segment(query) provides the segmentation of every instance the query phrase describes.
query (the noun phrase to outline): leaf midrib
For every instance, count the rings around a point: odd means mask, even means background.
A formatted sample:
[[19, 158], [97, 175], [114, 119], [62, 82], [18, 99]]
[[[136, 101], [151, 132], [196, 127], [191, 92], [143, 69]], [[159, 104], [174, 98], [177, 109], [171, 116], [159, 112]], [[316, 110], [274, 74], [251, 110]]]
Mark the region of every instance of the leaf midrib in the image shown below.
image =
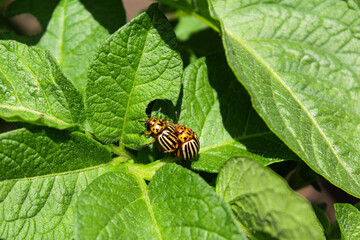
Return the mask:
[[150, 199], [148, 193], [148, 188], [146, 184], [143, 179], [141, 179], [139, 175], [135, 174], [134, 174], [143, 194], [142, 195], [144, 200], [147, 207], [153, 223], [154, 223], [154, 227], [156, 232], [159, 237], [160, 240], [163, 240], [162, 235], [154, 213]]
[[[144, 48], [145, 50], [147, 40], [150, 32], [153, 27], [152, 25], [148, 30], [145, 38], [143, 48], [141, 52], [141, 56], [140, 56], [137, 68], [134, 74], [134, 80], [133, 80], [131, 89], [129, 95], [125, 112], [124, 116], [122, 132], [121, 134], [122, 134], [119, 144], [123, 144], [125, 142], [123, 142], [125, 135], [125, 130], [127, 119], [127, 118], [129, 107], [131, 100], [132, 94], [136, 84], [135, 84], [140, 66], [144, 55]], [[154, 22], [154, 20], [155, 16], [153, 16], [152, 22]]]
[[59, 39], [59, 52], [58, 61], [60, 66], [62, 66], [63, 59], [64, 45], [65, 26], [65, 22], [66, 18], [65, 19], [66, 14], [65, 12], [67, 8], [68, 0], [65, 0], [63, 5], [61, 7], [61, 14], [62, 22], [61, 20], [62, 26], [60, 27], [62, 27]]
[[[44, 95], [45, 98], [50, 112], [54, 115], [52, 111], [51, 105], [48, 97], [46, 93], [43, 89], [39, 81], [38, 80], [38, 75], [34, 73], [32, 69], [22, 60], [21, 56], [18, 55], [18, 52], [16, 52], [8, 50], [10, 54], [11, 53], [17, 57], [18, 61], [22, 63], [22, 66], [28, 70], [33, 76], [36, 76], [33, 78], [35, 82], [38, 86], [41, 91]], [[31, 50], [29, 49], [31, 48], [27, 49], [25, 50]]]
[[73, 174], [85, 172], [108, 166], [109, 165], [114, 165], [116, 162], [114, 160], [107, 163], [102, 164], [85, 168], [69, 171], [59, 173], [55, 173], [38, 176], [30, 177], [18, 178], [8, 179], [0, 181], [0, 183], [3, 183], [15, 181], [22, 181], [33, 180], [41, 178], [56, 177], [69, 174]]
[[[327, 137], [318, 124], [306, 108], [301, 102], [294, 94], [291, 90], [269, 66], [256, 54], [253, 50], [234, 34], [230, 31], [227, 29], [223, 29], [225, 28], [223, 24], [222, 23], [223, 32], [225, 32], [224, 37], [226, 33], [228, 36], [232, 38], [240, 44], [260, 63], [267, 69], [269, 73], [273, 75], [274, 79], [278, 80], [279, 83], [284, 87], [303, 110], [311, 121], [312, 121], [315, 127], [323, 138], [338, 162], [341, 166], [347, 173], [357, 186], [360, 188], [360, 184], [358, 182], [345, 166], [341, 160], [340, 159], [332, 145], [330, 143]], [[282, 139], [281, 135], [279, 137]]]
[[[306, 11], [303, 9], [298, 9], [295, 7], [280, 4], [270, 3], [266, 3], [269, 5], [279, 6], [286, 9], [290, 11], [297, 11], [301, 12], [305, 15], [308, 15], [315, 16], [321, 20], [323, 23], [325, 18], [335, 22], [338, 22], [344, 26], [344, 30], [348, 29], [357, 21], [357, 17], [352, 23], [343, 22], [340, 20], [341, 19], [322, 16], [317, 15], [311, 11]], [[224, 19], [230, 16], [238, 11], [241, 12], [249, 8], [254, 8], [259, 6], [259, 4], [255, 4], [240, 8], [242, 7], [233, 10], [226, 14], [221, 16], [217, 16], [217, 17], [223, 24]], [[317, 48], [317, 51], [321, 50], [320, 51], [332, 56], [337, 59], [345, 65], [347, 66], [350, 64], [346, 64], [338, 58], [336, 54], [332, 52], [326, 51], [322, 48], [319, 45], [319, 48]], [[276, 40], [280, 40], [297, 43], [299, 43], [295, 41], [286, 39], [273, 39]], [[347, 69], [349, 70], [356, 76], [358, 76], [355, 71], [350, 67]], [[342, 49], [344, 45], [345, 45], [350, 41], [346, 41], [337, 51], [339, 52], [339, 49]], [[310, 46], [303, 41], [302, 44], [304, 44], [308, 46]], [[324, 3], [321, 3], [316, 6], [317, 7], [319, 6]], [[351, 31], [352, 35], [350, 36], [354, 36], [352, 32]], [[247, 40], [251, 40], [249, 39], [244, 39]], [[342, 53], [340, 50], [340, 54]], [[252, 39], [255, 40], [257, 39]]]
[[[50, 115], [49, 115], [39, 112], [38, 111], [23, 107], [16, 107], [4, 105], [0, 104], [0, 108], [3, 108], [15, 111], [18, 110], [19, 110], [31, 113], [39, 116], [39, 118], [37, 119], [44, 118], [50, 120], [54, 122], [56, 122], [60, 125], [65, 125], [69, 126], [76, 125], [76, 124], [69, 123], [57, 118]], [[17, 113], [16, 115], [18, 115]]]
[[23, 105], [18, 96], [18, 93], [15, 87], [12, 82], [8, 77], [3, 71], [2, 68], [0, 68], [0, 72], [10, 84], [12, 87], [14, 91], [16, 99], [17, 99], [21, 106], [23, 106]]

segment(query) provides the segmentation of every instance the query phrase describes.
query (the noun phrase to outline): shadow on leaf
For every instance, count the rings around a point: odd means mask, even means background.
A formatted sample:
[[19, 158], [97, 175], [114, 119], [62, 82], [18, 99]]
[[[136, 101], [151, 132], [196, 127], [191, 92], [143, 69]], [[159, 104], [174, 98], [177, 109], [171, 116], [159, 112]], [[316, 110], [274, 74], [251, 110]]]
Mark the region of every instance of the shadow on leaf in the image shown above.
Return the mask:
[[214, 88], [218, 96], [223, 125], [232, 138], [244, 145], [249, 152], [268, 158], [278, 158], [288, 160], [294, 160], [298, 158], [266, 125], [253, 108], [249, 94], [236, 78], [231, 70], [228, 66], [224, 54], [216, 54], [208, 57], [206, 61], [210, 85]]

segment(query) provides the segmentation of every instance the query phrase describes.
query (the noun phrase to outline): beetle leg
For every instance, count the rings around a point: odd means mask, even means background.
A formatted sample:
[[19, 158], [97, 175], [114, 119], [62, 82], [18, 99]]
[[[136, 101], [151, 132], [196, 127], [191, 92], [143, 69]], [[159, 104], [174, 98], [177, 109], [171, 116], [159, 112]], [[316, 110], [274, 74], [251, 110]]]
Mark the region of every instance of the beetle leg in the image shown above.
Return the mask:
[[175, 149], [177, 148], [169, 150], [168, 151], [164, 151], [164, 153], [171, 153], [177, 150]]
[[158, 145], [158, 150], [161, 152], [165, 150], [160, 146], [162, 145], [158, 144], [156, 144]]
[[142, 134], [150, 136], [152, 132], [150, 130], [149, 132], [143, 131], [145, 132], [141, 132], [138, 134]]
[[180, 158], [181, 149], [177, 149], [177, 152], [175, 154], [177, 158]]
[[170, 153], [174, 152], [178, 149], [179, 143], [177, 142], [174, 149], [169, 150], [167, 151], [163, 151], [166, 153]]

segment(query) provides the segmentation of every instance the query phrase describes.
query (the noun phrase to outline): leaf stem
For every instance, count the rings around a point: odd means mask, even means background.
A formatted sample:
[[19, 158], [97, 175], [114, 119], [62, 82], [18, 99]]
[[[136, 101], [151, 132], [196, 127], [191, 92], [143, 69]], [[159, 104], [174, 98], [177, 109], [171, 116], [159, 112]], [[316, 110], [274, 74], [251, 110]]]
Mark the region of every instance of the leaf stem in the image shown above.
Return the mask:
[[[136, 159], [136, 157], [131, 153], [122, 145], [116, 146], [118, 145], [110, 144], [109, 146], [110, 150], [121, 158], [124, 159], [124, 158], [129, 160], [132, 159]], [[121, 161], [124, 162], [124, 160]]]
[[203, 22], [213, 29], [215, 31], [219, 33], [220, 31], [218, 27], [205, 18], [198, 14], [193, 12], [190, 12], [191, 15]]
[[128, 157], [119, 156], [114, 158], [113, 157], [113, 162], [117, 164], [119, 164], [127, 162], [131, 163], [135, 162], [133, 160], [128, 158]]
[[128, 167], [129, 171], [138, 175], [144, 179], [150, 181], [157, 170], [168, 163], [176, 161], [176, 159], [171, 157], [167, 157], [156, 161], [147, 165], [134, 163], [129, 161], [124, 164]]

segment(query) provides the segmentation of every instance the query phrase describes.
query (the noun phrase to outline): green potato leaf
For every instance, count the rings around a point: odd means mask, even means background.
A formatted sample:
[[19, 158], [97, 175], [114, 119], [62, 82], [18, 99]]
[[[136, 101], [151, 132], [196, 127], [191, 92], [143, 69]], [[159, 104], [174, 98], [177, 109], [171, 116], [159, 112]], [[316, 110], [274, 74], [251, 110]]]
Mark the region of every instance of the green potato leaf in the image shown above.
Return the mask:
[[246, 91], [236, 79], [227, 64], [223, 54], [216, 54], [206, 58], [202, 58], [191, 64], [185, 69], [183, 77], [184, 87], [181, 113], [179, 123], [183, 124], [196, 132], [200, 140], [200, 144], [199, 159], [192, 164], [192, 168], [199, 170], [210, 172], [218, 172], [220, 168], [230, 157], [237, 156], [250, 156], [256, 158], [265, 165], [287, 159], [296, 159], [296, 157], [268, 128], [252, 108], [250, 99]]
[[0, 134], [0, 180], [28, 178], [67, 172], [103, 164], [109, 162], [111, 159], [110, 151], [97, 142], [81, 133], [77, 132], [73, 133], [51, 129], [37, 127], [32, 129], [26, 129], [24, 128]]
[[295, 240], [312, 239], [325, 239], [323, 230], [309, 202], [291, 190], [284, 179], [269, 169], [264, 167], [255, 161], [244, 157], [230, 159], [221, 169], [217, 180], [216, 191], [224, 200], [230, 204], [238, 220], [251, 238], [256, 239], [282, 239], [286, 240], [291, 239]]
[[154, 99], [170, 99], [175, 106], [180, 90], [182, 67], [181, 55], [177, 52], [175, 35], [170, 24], [162, 13], [157, 9], [156, 5], [152, 5], [148, 10], [132, 20], [111, 36], [100, 48], [91, 64], [86, 87], [85, 100], [86, 111], [89, 123], [96, 137], [103, 141], [114, 141], [119, 140], [120, 145], [125, 145], [132, 148], [139, 148], [141, 142], [145, 144], [145, 138], [140, 138], [139, 132], [144, 130], [143, 124], [137, 121], [147, 119], [145, 112], [147, 105]]
[[342, 239], [346, 240], [359, 239], [360, 237], [360, 213], [358, 209], [350, 204], [349, 204], [338, 203], [334, 205], [335, 207], [336, 218], [340, 228], [342, 235]]
[[209, 11], [208, 1], [206, 0], [175, 0], [177, 1], [171, 0], [161, 0], [159, 1], [168, 5], [182, 10], [190, 13], [204, 22], [215, 30], [219, 31], [219, 26], [218, 22], [211, 17]]
[[331, 225], [330, 220], [326, 212], [327, 203], [321, 203], [319, 204], [312, 204], [312, 206], [318, 220], [321, 224], [325, 234], [326, 238], [329, 239], [329, 235], [331, 235]]
[[348, 4], [349, 8], [351, 8], [355, 10], [358, 10], [359, 12], [360, 8], [360, 1], [358, 0], [346, 0], [347, 4]]
[[[53, 55], [54, 55], [66, 76], [70, 78], [78, 88], [80, 92], [84, 92], [85, 83], [90, 62], [94, 55], [97, 48], [100, 43], [110, 36], [109, 31], [112, 32], [118, 28], [125, 24], [125, 13], [121, 1], [116, 0], [106, 1], [100, 5], [97, 1], [63, 0], [62, 0], [55, 9], [46, 31], [37, 46], [50, 50]], [[98, 21], [97, 16], [103, 16]]]
[[184, 41], [189, 40], [189, 39], [192, 35], [209, 28], [205, 23], [194, 17], [190, 15], [183, 15], [185, 16], [180, 16], [178, 19], [178, 23], [177, 23], [175, 28], [174, 29], [176, 36], [179, 41]]
[[276, 134], [315, 171], [337, 186], [356, 196], [360, 197], [360, 178], [359, 159], [360, 139], [359, 135], [360, 115], [360, 46], [360, 12], [352, 9], [343, 1], [331, 0], [299, 1], [245, 1], [229, 0], [225, 1], [211, 0], [210, 8], [213, 16], [220, 20], [223, 42], [229, 63], [238, 78], [250, 93], [254, 107], [270, 128]]
[[23, 44], [13, 41], [0, 41], [0, 117], [8, 121], [21, 121], [62, 129], [72, 127], [80, 123], [84, 120], [82, 97], [71, 82], [64, 76], [55, 60], [48, 51], [35, 47], [29, 47]]
[[103, 173], [114, 171], [113, 165], [107, 165], [102, 167], [96, 167], [82, 171], [68, 172], [65, 174], [54, 174], [49, 176], [0, 181], [0, 238], [3, 239], [70, 239], [74, 234], [74, 209], [78, 196], [86, 186]]
[[0, 222], [0, 239], [68, 239], [73, 235], [74, 227], [74, 206], [78, 194], [96, 177], [115, 168], [112, 164], [110, 151], [97, 142], [78, 132], [69, 133], [69, 132], [36, 127], [29, 129], [24, 128], [0, 134]]
[[83, 239], [191, 239], [247, 239], [238, 227], [230, 208], [213, 190], [206, 182], [197, 175], [174, 164], [167, 164], [158, 170], [148, 186], [138, 175], [124, 172], [114, 172], [101, 176], [90, 184], [81, 195], [78, 200], [75, 224], [76, 224], [76, 239]]
[[218, 33], [212, 29], [207, 25], [198, 19], [190, 15], [186, 15], [184, 16], [180, 16], [174, 30], [179, 41], [179, 44], [184, 65], [188, 65], [188, 62], [194, 62], [198, 58], [216, 53], [222, 52], [224, 51], [221, 38]]

